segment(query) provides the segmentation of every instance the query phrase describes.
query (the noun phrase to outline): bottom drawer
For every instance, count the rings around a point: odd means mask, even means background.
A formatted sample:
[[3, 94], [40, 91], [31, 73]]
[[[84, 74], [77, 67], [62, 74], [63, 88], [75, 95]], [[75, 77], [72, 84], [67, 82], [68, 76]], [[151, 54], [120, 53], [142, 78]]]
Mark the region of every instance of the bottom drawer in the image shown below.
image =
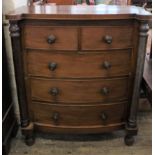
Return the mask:
[[102, 104], [90, 105], [85, 105], [87, 106], [81, 105], [71, 105], [73, 106], [67, 105], [57, 105], [34, 102], [33, 105], [33, 114], [34, 118], [33, 118], [35, 123], [41, 123], [41, 124], [54, 126], [61, 127], [72, 127], [76, 128], [90, 126], [100, 126], [113, 125], [115, 124], [124, 122], [125, 120], [126, 107], [127, 103], [122, 102], [122, 103], [107, 104], [101, 105]]

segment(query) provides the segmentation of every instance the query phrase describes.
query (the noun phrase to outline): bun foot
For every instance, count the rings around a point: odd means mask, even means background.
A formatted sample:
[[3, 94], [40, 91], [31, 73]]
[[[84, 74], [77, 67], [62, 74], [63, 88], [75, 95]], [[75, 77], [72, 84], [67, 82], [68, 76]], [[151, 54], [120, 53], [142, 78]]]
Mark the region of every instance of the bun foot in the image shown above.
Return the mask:
[[128, 146], [132, 146], [134, 143], [134, 137], [130, 135], [126, 135], [124, 139], [125, 144]]
[[29, 136], [25, 138], [25, 141], [26, 145], [31, 146], [34, 144], [35, 140], [35, 138], [33, 137], [29, 137]]

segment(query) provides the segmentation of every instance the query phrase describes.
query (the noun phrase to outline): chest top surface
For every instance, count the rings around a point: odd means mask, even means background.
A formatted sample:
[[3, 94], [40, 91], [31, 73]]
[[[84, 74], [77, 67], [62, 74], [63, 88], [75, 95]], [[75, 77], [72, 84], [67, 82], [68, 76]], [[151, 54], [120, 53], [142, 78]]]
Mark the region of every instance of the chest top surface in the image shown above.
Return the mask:
[[10, 20], [32, 19], [54, 19], [59, 20], [63, 19], [68, 20], [85, 20], [90, 19], [88, 20], [115, 19], [130, 19], [147, 20], [151, 20], [151, 13], [147, 12], [147, 11], [140, 7], [132, 6], [127, 6], [107, 5], [103, 5], [89, 6], [85, 6], [65, 5], [61, 5], [55, 6], [57, 5], [52, 5], [47, 4], [47, 5], [26, 6], [21, 7], [13, 11], [6, 15], [6, 18]]

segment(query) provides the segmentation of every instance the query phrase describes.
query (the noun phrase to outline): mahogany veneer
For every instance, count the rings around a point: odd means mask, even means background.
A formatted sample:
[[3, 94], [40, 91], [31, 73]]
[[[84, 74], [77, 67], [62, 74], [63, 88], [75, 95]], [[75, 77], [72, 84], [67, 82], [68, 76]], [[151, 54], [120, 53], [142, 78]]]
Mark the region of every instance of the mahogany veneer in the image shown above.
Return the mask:
[[12, 42], [14, 61], [20, 108], [22, 132], [26, 137], [26, 144], [31, 145], [34, 141], [33, 131], [40, 131], [56, 133], [94, 133], [111, 132], [120, 129], [126, 129], [125, 143], [130, 146], [134, 141], [133, 136], [137, 134], [137, 126], [136, 119], [141, 78], [142, 76], [148, 27], [148, 23], [151, 19], [151, 14], [147, 12], [142, 8], [131, 6], [63, 6], [38, 5], [36, 6], [20, 8], [5, 16], [10, 20], [10, 31]]
[[[129, 74], [130, 69], [132, 57], [132, 50], [130, 49], [124, 49], [122, 50], [109, 50], [106, 52], [103, 51], [99, 52], [90, 51], [86, 52], [68, 52], [70, 51], [62, 52], [58, 51], [58, 52], [45, 51], [43, 52], [40, 50], [30, 50], [26, 53], [27, 65], [27, 74], [31, 76], [36, 76], [41, 77], [43, 76], [49, 78], [87, 78], [92, 77], [96, 78], [101, 77], [101, 78], [106, 77], [117, 77], [115, 76], [120, 75], [124, 76]], [[56, 63], [56, 67], [55, 71], [51, 72], [49, 68], [49, 66], [54, 63]], [[110, 65], [110, 69], [106, 69], [106, 65], [108, 62]], [[41, 60], [39, 61], [36, 60]]]

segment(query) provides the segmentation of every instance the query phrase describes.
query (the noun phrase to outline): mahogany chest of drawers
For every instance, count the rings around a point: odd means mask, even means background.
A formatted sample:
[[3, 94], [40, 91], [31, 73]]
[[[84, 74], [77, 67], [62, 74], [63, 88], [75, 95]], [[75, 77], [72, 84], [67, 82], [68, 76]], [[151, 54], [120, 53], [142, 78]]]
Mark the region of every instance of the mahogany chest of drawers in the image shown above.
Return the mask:
[[20, 111], [21, 115], [21, 123], [22, 131], [26, 138], [26, 144], [31, 145], [34, 141], [34, 131], [41, 131], [55, 133], [96, 133], [111, 132], [120, 129], [126, 129], [125, 143], [130, 146], [134, 141], [133, 136], [137, 134], [137, 128], [136, 117], [140, 84], [143, 68], [143, 64], [144, 60], [148, 27], [148, 23], [151, 18], [150, 14], [141, 8], [132, 6], [53, 6], [47, 5], [39, 6], [29, 7], [22, 7], [7, 15], [10, 22], [10, 33], [12, 41], [13, 52]]

